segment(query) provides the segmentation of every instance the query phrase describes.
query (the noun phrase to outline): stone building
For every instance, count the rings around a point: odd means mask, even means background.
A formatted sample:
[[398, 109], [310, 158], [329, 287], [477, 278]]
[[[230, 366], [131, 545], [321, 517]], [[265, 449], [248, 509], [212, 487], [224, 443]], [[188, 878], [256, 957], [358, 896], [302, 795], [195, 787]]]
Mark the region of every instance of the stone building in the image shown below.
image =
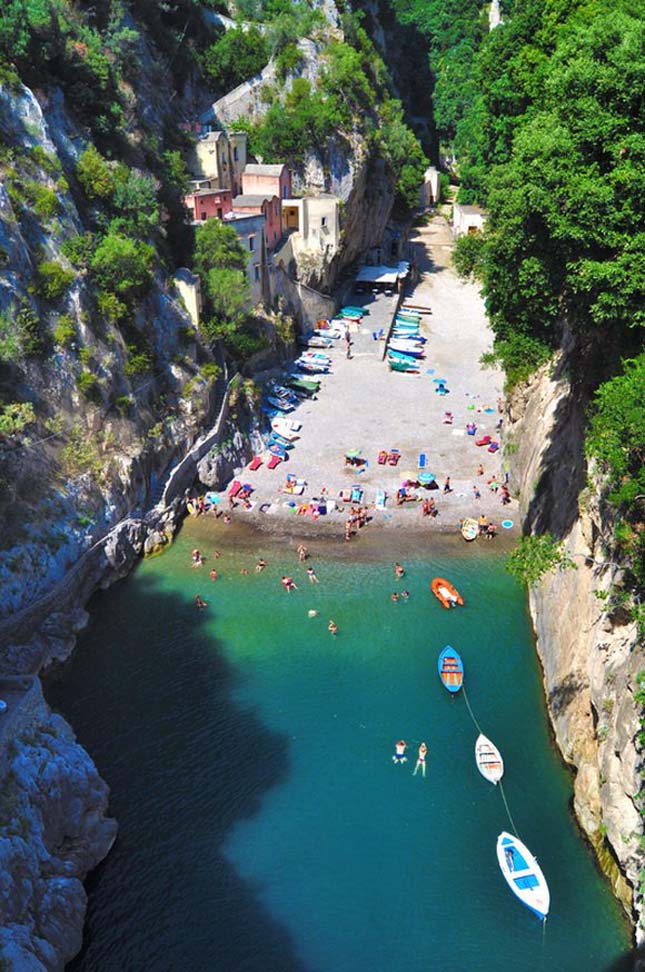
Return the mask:
[[483, 230], [487, 216], [486, 212], [482, 208], [477, 205], [468, 205], [455, 203], [453, 209], [453, 233], [456, 237], [473, 234]]

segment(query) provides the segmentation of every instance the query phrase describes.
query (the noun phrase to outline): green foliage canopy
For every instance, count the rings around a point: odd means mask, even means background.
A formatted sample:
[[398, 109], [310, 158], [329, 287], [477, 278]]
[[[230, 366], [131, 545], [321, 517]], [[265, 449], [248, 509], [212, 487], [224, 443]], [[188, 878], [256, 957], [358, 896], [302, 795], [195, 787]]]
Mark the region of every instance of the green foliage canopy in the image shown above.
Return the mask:
[[99, 286], [105, 290], [127, 300], [140, 295], [151, 283], [151, 271], [154, 254], [153, 248], [147, 244], [124, 237], [116, 233], [108, 233], [101, 241], [96, 249], [90, 265], [92, 273]]
[[267, 64], [270, 54], [269, 45], [264, 35], [253, 25], [250, 29], [237, 28], [229, 30], [205, 52], [203, 62], [205, 70], [219, 90], [227, 92], [257, 74]]

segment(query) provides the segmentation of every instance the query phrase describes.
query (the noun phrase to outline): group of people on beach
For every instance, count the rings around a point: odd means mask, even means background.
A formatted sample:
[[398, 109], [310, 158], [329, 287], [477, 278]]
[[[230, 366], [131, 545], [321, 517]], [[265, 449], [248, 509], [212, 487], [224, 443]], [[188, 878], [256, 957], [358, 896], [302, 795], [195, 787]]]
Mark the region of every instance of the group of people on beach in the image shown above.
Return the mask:
[[369, 508], [366, 506], [352, 506], [345, 524], [345, 540], [348, 541], [364, 526], [370, 521]]
[[[425, 779], [426, 773], [426, 760], [428, 749], [425, 742], [421, 742], [418, 749], [418, 754], [413, 776], [416, 776], [418, 771], [421, 770], [422, 775]], [[407, 743], [403, 740], [399, 740], [395, 745], [395, 752], [392, 758], [393, 762], [397, 765], [401, 765], [408, 761], [405, 754], [407, 747]]]

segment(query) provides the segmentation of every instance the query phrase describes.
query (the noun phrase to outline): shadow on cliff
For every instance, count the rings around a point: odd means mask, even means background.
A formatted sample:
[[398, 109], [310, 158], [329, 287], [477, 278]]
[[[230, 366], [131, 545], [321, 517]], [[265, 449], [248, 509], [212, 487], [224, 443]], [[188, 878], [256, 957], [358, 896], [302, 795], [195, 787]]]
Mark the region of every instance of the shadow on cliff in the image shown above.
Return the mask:
[[[573, 389], [570, 394], [560, 400], [555, 411], [549, 443], [542, 457], [542, 473], [539, 480], [534, 486], [524, 525], [524, 533], [550, 533], [558, 539], [565, 538], [578, 516], [578, 496], [586, 482], [586, 466], [583, 448], [584, 440], [584, 405], [580, 394]], [[563, 358], [553, 376], [554, 381], [562, 379], [567, 366]]]
[[70, 664], [47, 678], [45, 688], [48, 702], [68, 719], [111, 788], [110, 812], [118, 819], [120, 833], [111, 854], [87, 880], [89, 903], [83, 950], [67, 968], [79, 972], [137, 969], [204, 972], [217, 968], [255, 972], [304, 972], [287, 930], [266, 911], [257, 889], [239, 875], [223, 850], [232, 829], [258, 812], [264, 793], [283, 782], [290, 771], [287, 738], [263, 726], [254, 712], [244, 709], [233, 697], [239, 678], [206, 626], [216, 612], [213, 585], [202, 575], [194, 587], [212, 602], [206, 611], [198, 611], [191, 599], [160, 591], [155, 580], [139, 578], [135, 589], [126, 584], [93, 597], [90, 622]]

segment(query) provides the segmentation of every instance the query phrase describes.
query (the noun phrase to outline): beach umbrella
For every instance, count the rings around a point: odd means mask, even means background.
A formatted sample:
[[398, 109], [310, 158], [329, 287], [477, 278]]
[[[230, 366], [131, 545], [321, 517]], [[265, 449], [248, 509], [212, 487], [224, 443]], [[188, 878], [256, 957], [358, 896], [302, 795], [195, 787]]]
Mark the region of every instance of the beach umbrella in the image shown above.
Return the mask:
[[347, 450], [344, 454], [349, 458], [353, 458], [351, 459], [359, 458], [361, 454], [361, 450], [359, 449], [353, 449], [351, 450]]
[[445, 384], [447, 383], [447, 379], [443, 378], [436, 378], [432, 379], [434, 383], [441, 384]]

